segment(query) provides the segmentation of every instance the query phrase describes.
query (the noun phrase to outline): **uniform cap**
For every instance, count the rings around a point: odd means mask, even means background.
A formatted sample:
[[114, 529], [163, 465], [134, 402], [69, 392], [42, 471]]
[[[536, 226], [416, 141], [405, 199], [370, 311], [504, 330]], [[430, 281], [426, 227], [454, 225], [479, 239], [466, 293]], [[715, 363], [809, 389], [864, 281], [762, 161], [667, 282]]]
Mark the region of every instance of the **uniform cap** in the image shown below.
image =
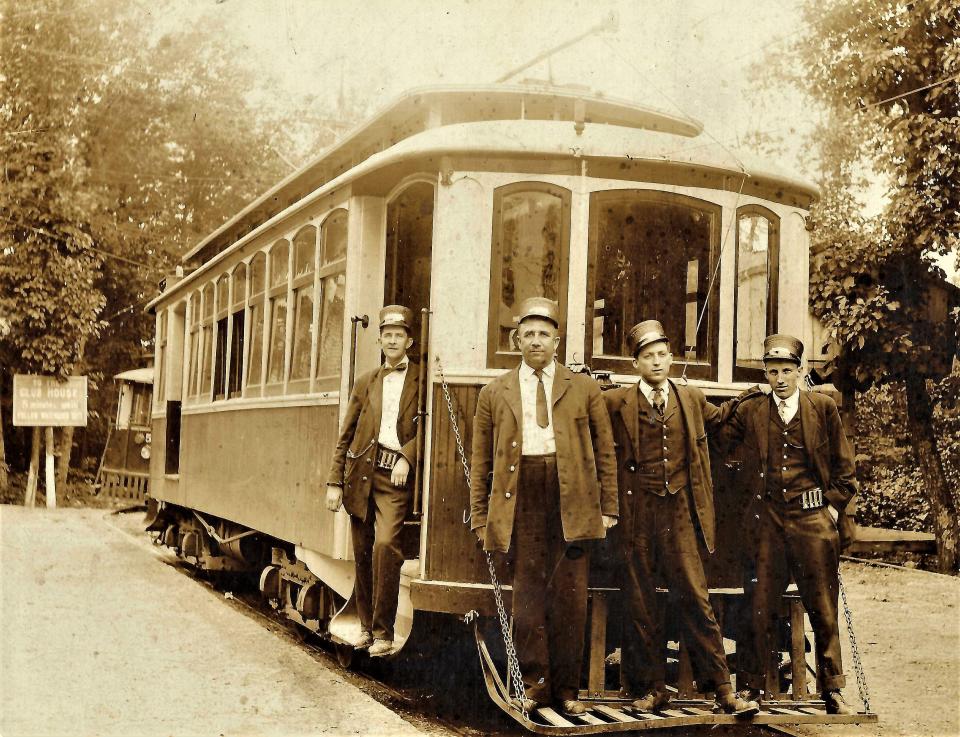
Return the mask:
[[774, 334], [767, 336], [764, 340], [764, 352], [763, 359], [765, 362], [771, 360], [788, 360], [800, 364], [803, 351], [803, 345], [801, 341], [794, 337], [787, 334]]
[[409, 308], [399, 305], [387, 305], [380, 310], [379, 317], [379, 325], [380, 329], [390, 326], [402, 326], [409, 332], [411, 331], [412, 319], [412, 312]]
[[635, 357], [640, 350], [653, 343], [661, 341], [670, 342], [660, 322], [656, 320], [646, 320], [635, 325], [630, 329], [626, 339], [630, 355]]
[[560, 324], [559, 309], [558, 303], [545, 297], [532, 297], [523, 301], [520, 306], [519, 316], [517, 321], [519, 325], [525, 319], [533, 317], [545, 319], [553, 323], [559, 328]]

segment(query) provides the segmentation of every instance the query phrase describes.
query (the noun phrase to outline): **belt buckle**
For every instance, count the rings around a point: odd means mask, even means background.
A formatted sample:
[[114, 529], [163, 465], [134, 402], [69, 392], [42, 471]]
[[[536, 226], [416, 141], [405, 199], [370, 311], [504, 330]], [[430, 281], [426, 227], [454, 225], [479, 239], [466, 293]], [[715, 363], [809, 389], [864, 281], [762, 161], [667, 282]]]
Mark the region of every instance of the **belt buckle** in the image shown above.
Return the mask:
[[801, 497], [801, 505], [804, 510], [818, 509], [824, 506], [822, 490], [819, 488], [813, 488], [802, 492]]
[[398, 452], [385, 449], [378, 449], [376, 464], [379, 468], [386, 470], [392, 470], [398, 459], [399, 454]]

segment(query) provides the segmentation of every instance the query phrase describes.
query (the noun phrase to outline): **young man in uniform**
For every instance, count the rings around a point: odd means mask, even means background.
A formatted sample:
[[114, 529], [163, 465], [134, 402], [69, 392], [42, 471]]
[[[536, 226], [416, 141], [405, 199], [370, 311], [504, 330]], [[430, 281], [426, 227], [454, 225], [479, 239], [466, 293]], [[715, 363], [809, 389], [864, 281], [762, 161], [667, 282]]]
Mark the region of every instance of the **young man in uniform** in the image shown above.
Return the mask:
[[471, 480], [471, 528], [487, 551], [512, 552], [514, 637], [527, 699], [521, 706], [526, 712], [555, 702], [565, 714], [584, 714], [585, 706], [578, 701], [586, 619], [589, 541], [602, 538], [616, 524], [618, 512], [615, 456], [608, 417], [598, 384], [591, 377], [574, 373], [554, 360], [559, 340], [559, 307], [547, 298], [529, 298], [520, 305], [518, 335], [522, 364], [490, 382], [479, 394], [473, 432]]
[[749, 452], [746, 461], [752, 492], [748, 521], [756, 527], [755, 580], [752, 593], [753, 645], [741, 660], [747, 662], [746, 689], [741, 695], [759, 699], [768, 652], [772, 651], [770, 636], [783, 593], [792, 575], [813, 628], [819, 680], [828, 714], [852, 714], [841, 693], [846, 681], [842, 669], [838, 626], [839, 554], [852, 538], [850, 522], [843, 511], [856, 492], [854, 455], [844, 432], [835, 401], [825, 394], [800, 390], [802, 342], [790, 335], [776, 334], [765, 338], [763, 357], [766, 377], [772, 389], [771, 397], [742, 404], [724, 430], [731, 441], [742, 442]]
[[395, 620], [398, 603], [400, 572], [403, 562], [399, 536], [411, 502], [412, 469], [416, 463], [416, 430], [418, 391], [416, 371], [409, 367], [407, 352], [413, 343], [411, 335], [412, 313], [407, 307], [389, 304], [379, 312], [380, 346], [385, 358], [383, 365], [359, 377], [354, 385], [327, 482], [326, 507], [335, 512], [343, 505], [349, 513], [356, 566], [355, 598], [362, 630], [357, 649], [369, 647], [370, 656], [382, 656], [392, 652]]
[[715, 534], [715, 512], [706, 428], [717, 429], [746, 394], [715, 408], [698, 388], [676, 384], [668, 379], [672, 358], [669, 341], [658, 321], [650, 319], [633, 326], [626, 339], [640, 377], [637, 386], [627, 386], [605, 393], [618, 453], [621, 523], [619, 534], [625, 564], [624, 591], [628, 613], [622, 647], [621, 675], [624, 692], [639, 696], [632, 705], [647, 712], [663, 708], [671, 699], [665, 685], [665, 641], [660, 622], [656, 575], [663, 570], [673, 605], [670, 615], [679, 619], [681, 635], [689, 651], [695, 680], [700, 691], [715, 691], [717, 707], [726, 713], [744, 716], [758, 713], [758, 703], [739, 698], [732, 687], [721, 632], [712, 608], [700, 552], [700, 543], [713, 553]]

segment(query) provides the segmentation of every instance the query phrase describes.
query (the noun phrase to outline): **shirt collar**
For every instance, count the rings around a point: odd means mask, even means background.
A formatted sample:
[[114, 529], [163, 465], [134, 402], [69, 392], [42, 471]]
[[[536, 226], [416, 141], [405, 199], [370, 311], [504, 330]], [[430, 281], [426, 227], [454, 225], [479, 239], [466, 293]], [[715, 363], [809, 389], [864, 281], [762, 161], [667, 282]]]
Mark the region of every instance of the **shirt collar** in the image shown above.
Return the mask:
[[[534, 369], [527, 364], [522, 360], [519, 373], [521, 379], [527, 379], [534, 376]], [[552, 379], [555, 372], [555, 361], [550, 361], [542, 370], [543, 375]]]
[[386, 360], [383, 365], [384, 369], [391, 372], [397, 370], [405, 370], [408, 368], [409, 358], [404, 356], [395, 366], [391, 366]]
[[[638, 387], [648, 401], [652, 404], [653, 402], [654, 388], [641, 377], [638, 381]], [[664, 399], [669, 392], [669, 382], [665, 381], [661, 387], [664, 392]]]
[[774, 400], [775, 406], [779, 407], [781, 401], [785, 402], [786, 408], [794, 412], [798, 409], [800, 392], [799, 386], [792, 395], [784, 400], [781, 400], [779, 397], [772, 393], [771, 394]]

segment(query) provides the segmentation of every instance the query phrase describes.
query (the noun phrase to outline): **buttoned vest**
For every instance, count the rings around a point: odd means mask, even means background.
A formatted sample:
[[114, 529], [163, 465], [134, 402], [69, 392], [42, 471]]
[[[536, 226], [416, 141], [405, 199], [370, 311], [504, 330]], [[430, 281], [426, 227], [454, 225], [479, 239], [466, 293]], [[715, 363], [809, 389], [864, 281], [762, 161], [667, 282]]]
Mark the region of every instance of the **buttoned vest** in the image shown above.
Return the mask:
[[686, 431], [676, 392], [670, 387], [670, 396], [663, 420], [659, 419], [656, 411], [638, 388], [639, 444], [637, 482], [640, 489], [662, 496], [675, 493], [689, 483]]
[[816, 487], [820, 484], [809, 461], [803, 440], [801, 419], [799, 409], [786, 427], [775, 406], [771, 408], [768, 432], [767, 483], [767, 493], [771, 498], [790, 502], [800, 496], [803, 491]]

